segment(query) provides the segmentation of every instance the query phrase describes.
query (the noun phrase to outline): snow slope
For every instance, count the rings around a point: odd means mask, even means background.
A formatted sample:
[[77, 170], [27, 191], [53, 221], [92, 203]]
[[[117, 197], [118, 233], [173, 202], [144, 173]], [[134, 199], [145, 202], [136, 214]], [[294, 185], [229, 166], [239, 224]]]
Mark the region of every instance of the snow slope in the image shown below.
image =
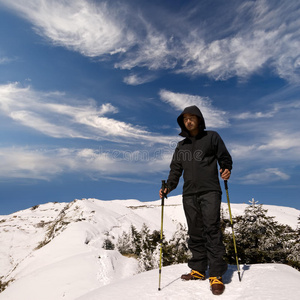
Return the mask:
[[154, 270], [142, 273], [133, 277], [121, 281], [98, 289], [82, 296], [75, 300], [122, 299], [122, 300], [155, 299], [168, 299], [172, 300], [191, 299], [200, 299], [202, 300], [220, 298], [226, 300], [265, 300], [270, 299], [274, 300], [279, 299], [294, 300], [298, 300], [300, 296], [299, 286], [300, 280], [300, 272], [288, 266], [276, 264], [260, 264], [256, 265], [241, 266], [242, 281], [239, 282], [238, 275], [236, 271], [236, 267], [231, 266], [224, 277], [225, 289], [224, 294], [220, 296], [215, 296], [210, 292], [208, 280], [202, 281], [191, 281], [187, 282], [180, 279], [181, 274], [189, 271], [185, 265], [178, 265], [166, 267], [162, 269], [162, 278], [161, 291], [158, 291], [158, 271]]
[[[118, 251], [113, 250], [109, 251], [102, 248], [104, 240], [108, 237], [115, 242], [121, 233], [128, 230], [132, 223], [139, 230], [145, 222], [150, 230], [160, 230], [161, 207], [159, 201], [145, 203], [137, 200], [124, 200], [104, 201], [93, 199], [83, 199], [65, 203], [48, 203], [9, 215], [0, 217], [0, 278], [2, 282], [11, 281], [7, 289], [0, 294], [0, 300], [31, 300], [118, 299], [174, 299], [190, 299], [198, 294], [202, 300], [212, 297], [208, 282], [182, 282], [179, 278], [182, 273], [189, 271], [186, 265], [169, 266], [162, 270], [162, 290], [158, 292], [158, 270], [138, 274], [138, 265], [135, 259], [122, 256]], [[242, 283], [237, 281], [236, 266], [231, 266], [225, 277], [226, 289], [225, 294], [219, 297], [234, 299], [296, 299], [300, 298], [296, 288], [300, 281], [300, 272], [287, 266], [275, 264], [244, 266]], [[179, 222], [186, 224], [181, 201], [181, 196], [167, 198], [164, 213], [164, 233], [169, 239], [175, 231]], [[295, 228], [300, 211], [292, 208], [272, 206], [264, 206], [270, 216], [275, 216], [277, 221]], [[231, 204], [233, 216], [243, 213], [246, 204]], [[221, 203], [226, 213], [227, 204]]]

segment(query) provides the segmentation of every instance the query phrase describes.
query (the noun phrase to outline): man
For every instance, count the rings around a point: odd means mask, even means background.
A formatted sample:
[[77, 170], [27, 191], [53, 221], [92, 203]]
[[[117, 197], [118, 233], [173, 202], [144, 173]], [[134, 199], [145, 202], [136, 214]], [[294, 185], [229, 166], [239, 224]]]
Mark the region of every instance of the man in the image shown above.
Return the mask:
[[192, 258], [188, 261], [188, 266], [192, 269], [190, 273], [180, 276], [184, 280], [206, 279], [205, 274], [208, 267], [210, 285], [213, 294], [218, 295], [222, 294], [225, 288], [222, 279], [222, 275], [227, 271], [227, 264], [224, 260], [225, 249], [222, 239], [222, 233], [220, 227], [220, 221], [221, 191], [217, 163], [219, 164], [221, 177], [224, 180], [228, 180], [230, 176], [232, 167], [232, 159], [223, 141], [217, 132], [211, 131], [206, 131], [205, 122], [201, 112], [197, 106], [190, 106], [185, 108], [178, 118], [177, 121], [182, 130], [180, 135], [186, 138], [177, 144], [170, 166], [170, 171], [167, 183], [167, 187], [164, 191], [160, 190], [160, 197], [167, 194], [176, 188], [183, 172], [184, 183], [183, 188], [183, 205], [187, 221], [189, 238], [188, 245], [192, 253]]

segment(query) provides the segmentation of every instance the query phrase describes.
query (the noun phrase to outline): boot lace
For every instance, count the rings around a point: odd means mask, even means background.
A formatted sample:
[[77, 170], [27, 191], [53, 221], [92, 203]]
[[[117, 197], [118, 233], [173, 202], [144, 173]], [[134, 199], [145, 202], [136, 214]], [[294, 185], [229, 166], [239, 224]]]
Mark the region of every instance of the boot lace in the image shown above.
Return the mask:
[[223, 284], [222, 280], [221, 282], [222, 278], [220, 277], [211, 277], [209, 278], [210, 284], [210, 285], [219, 284]]
[[205, 277], [204, 275], [197, 271], [193, 270], [192, 269], [191, 274], [193, 277], [201, 279]]

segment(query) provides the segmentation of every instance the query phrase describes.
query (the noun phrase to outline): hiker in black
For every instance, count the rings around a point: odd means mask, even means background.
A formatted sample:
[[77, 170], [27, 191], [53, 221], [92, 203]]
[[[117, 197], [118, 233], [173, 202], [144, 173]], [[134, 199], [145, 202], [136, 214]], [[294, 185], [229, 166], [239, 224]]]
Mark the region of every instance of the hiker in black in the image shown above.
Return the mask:
[[199, 108], [195, 106], [188, 106], [178, 117], [177, 121], [182, 130], [180, 135], [186, 138], [177, 144], [170, 166], [170, 171], [167, 183], [167, 189], [164, 191], [160, 190], [160, 198], [163, 192], [167, 194], [176, 188], [183, 172], [184, 183], [183, 188], [183, 205], [187, 221], [189, 238], [188, 245], [192, 253], [192, 257], [188, 264], [192, 271], [191, 273], [181, 277], [186, 280], [195, 279], [192, 274], [198, 274], [196, 279], [205, 279], [205, 272], [209, 266], [209, 278], [220, 278], [227, 271], [227, 264], [224, 260], [225, 249], [222, 239], [222, 233], [220, 227], [220, 213], [221, 197], [222, 193], [219, 180], [218, 163], [220, 167], [221, 178], [225, 180], [229, 179], [232, 167], [232, 159], [223, 141], [217, 132], [213, 131], [206, 131], [205, 121]]

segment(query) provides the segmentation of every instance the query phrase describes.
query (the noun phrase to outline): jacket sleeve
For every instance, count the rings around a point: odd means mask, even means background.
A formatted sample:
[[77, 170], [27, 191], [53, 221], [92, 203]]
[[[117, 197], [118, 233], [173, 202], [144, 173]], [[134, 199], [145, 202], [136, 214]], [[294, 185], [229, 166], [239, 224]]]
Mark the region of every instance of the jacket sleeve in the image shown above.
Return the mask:
[[232, 170], [232, 164], [233, 166], [232, 158], [226, 147], [224, 142], [218, 133], [215, 133], [213, 142], [215, 147], [217, 159], [219, 164], [220, 168], [224, 170], [225, 169]]
[[167, 184], [169, 191], [170, 191], [174, 190], [177, 186], [180, 178], [182, 174], [183, 170], [179, 155], [179, 150], [178, 146], [177, 146], [174, 152], [170, 166], [170, 170], [167, 182]]

